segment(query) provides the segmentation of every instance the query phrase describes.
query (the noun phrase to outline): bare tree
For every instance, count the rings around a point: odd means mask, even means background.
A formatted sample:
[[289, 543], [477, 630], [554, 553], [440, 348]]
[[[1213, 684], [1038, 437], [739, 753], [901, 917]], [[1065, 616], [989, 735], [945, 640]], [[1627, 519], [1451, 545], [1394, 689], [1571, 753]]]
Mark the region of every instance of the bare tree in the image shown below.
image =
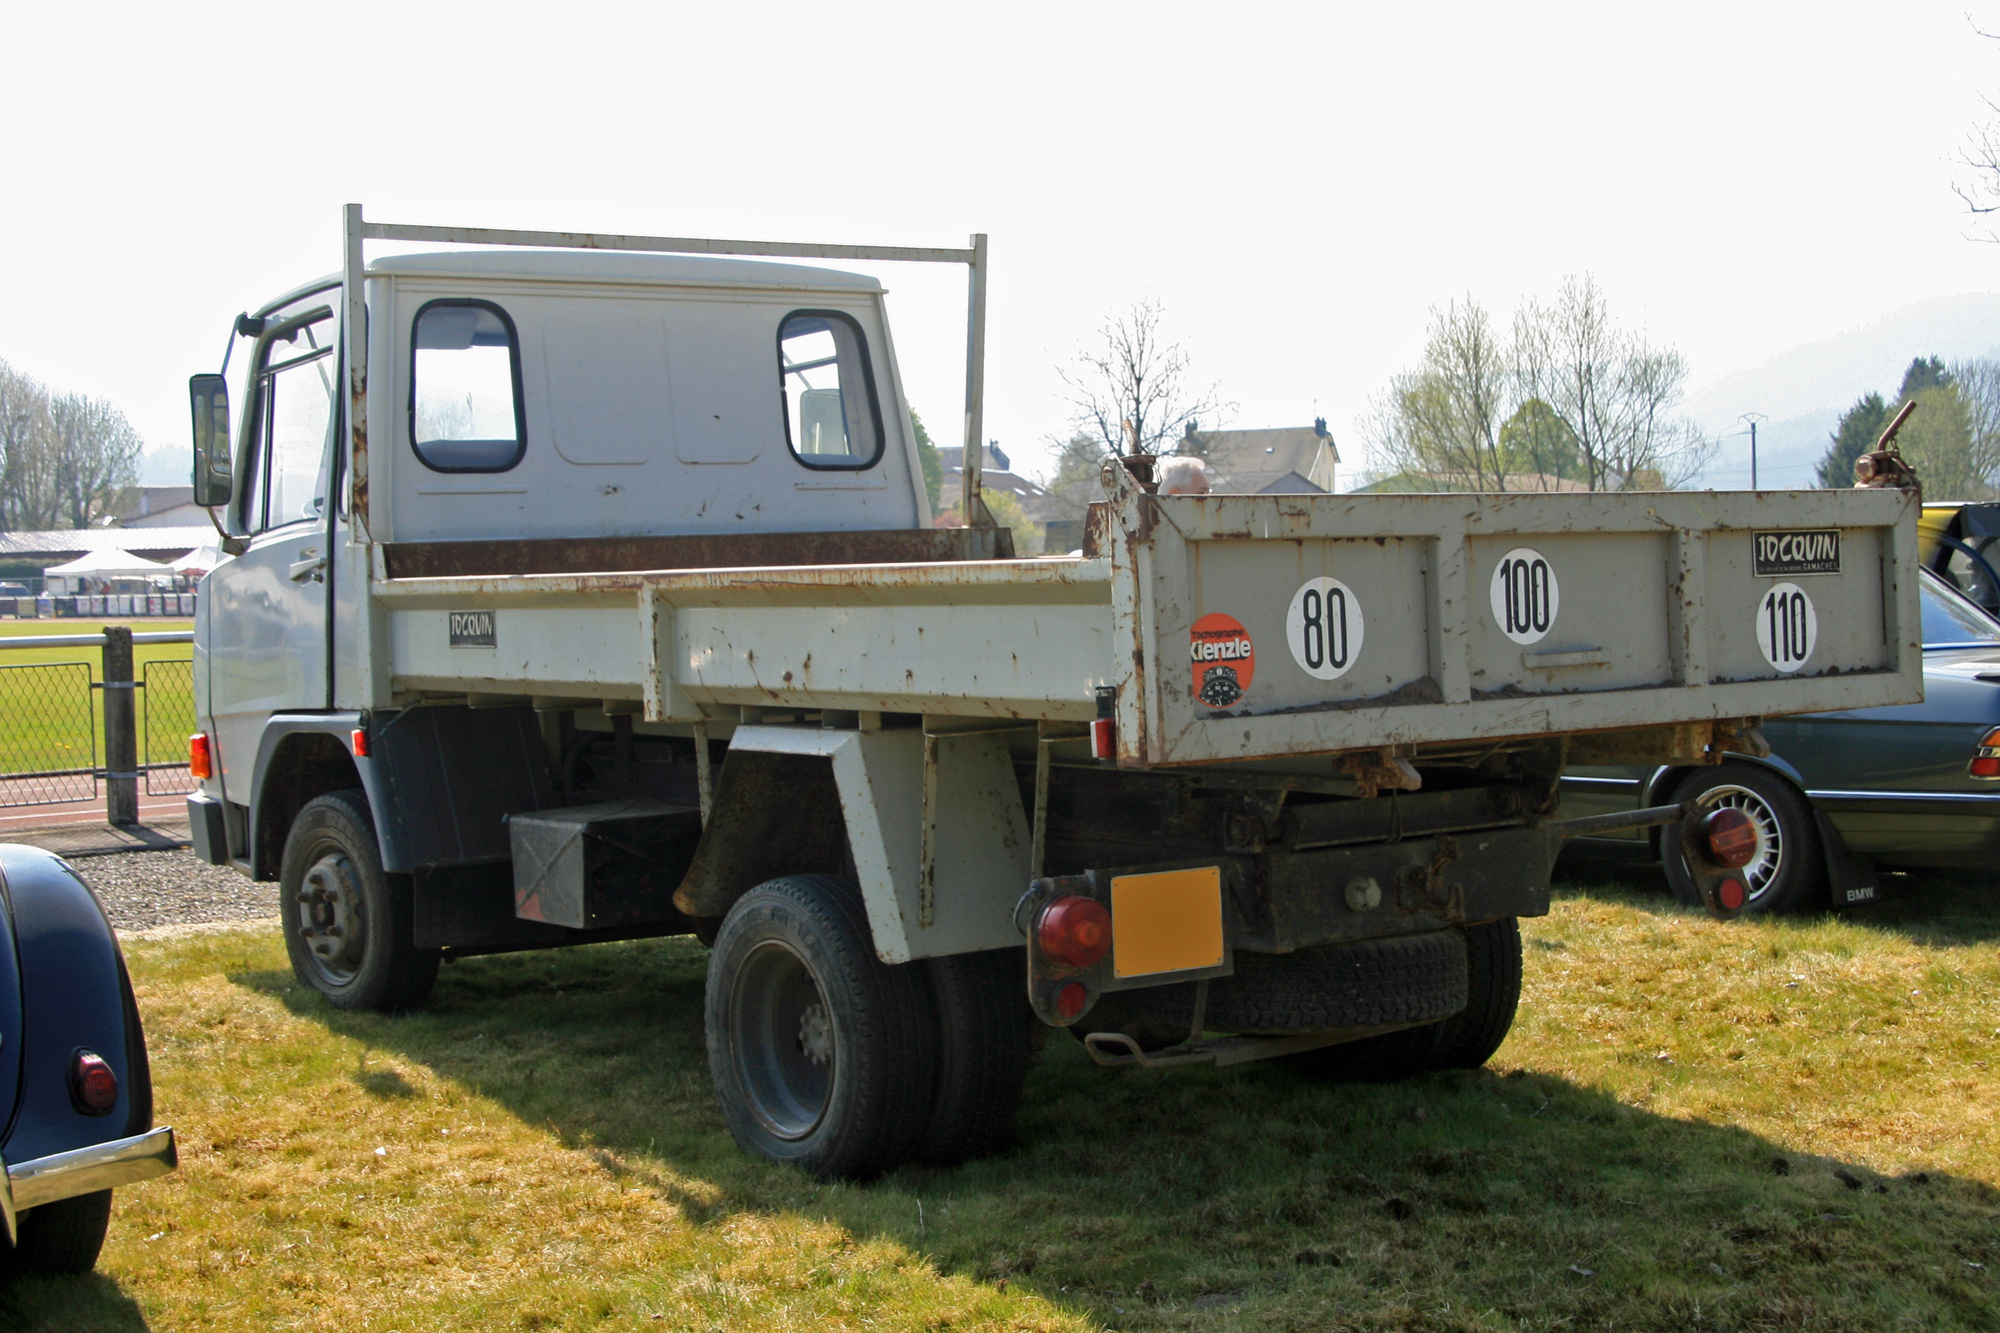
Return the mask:
[[55, 445], [55, 484], [60, 503], [71, 527], [84, 528], [101, 513], [117, 491], [136, 483], [138, 459], [144, 448], [141, 439], [122, 412], [107, 401], [78, 394], [62, 394], [49, 399], [49, 413]]
[[[2000, 232], [1990, 219], [2000, 208], [2000, 119], [1995, 119], [1973, 128], [1962, 146], [1958, 158], [1960, 165], [1970, 169], [1971, 178], [1954, 183], [1952, 188], [1978, 222], [1970, 237], [1990, 242], [2000, 242]], [[1984, 98], [1988, 111], [2000, 117], [2000, 105], [1991, 98]], [[1981, 37], [1995, 39], [1997, 35], [1980, 30], [1975, 23], [1972, 29]]]
[[1373, 418], [1377, 447], [1393, 470], [1435, 478], [1450, 486], [1484, 491], [1507, 489], [1500, 449], [1500, 429], [1511, 407], [1508, 351], [1495, 336], [1488, 313], [1470, 295], [1440, 310], [1433, 306], [1422, 366], [1395, 377], [1386, 400], [1378, 404]]
[[1107, 320], [1100, 330], [1101, 345], [1079, 350], [1070, 366], [1057, 368], [1068, 390], [1074, 428], [1102, 447], [1104, 457], [1135, 450], [1149, 455], [1174, 451], [1197, 421], [1222, 409], [1215, 386], [1199, 392], [1189, 384], [1189, 359], [1180, 344], [1162, 341], [1162, 307], [1149, 297]]
[[1985, 358], [1955, 364], [1950, 368], [1949, 379], [1959, 390], [1967, 415], [1969, 438], [1970, 469], [1980, 485], [1990, 492], [2000, 485], [2000, 364]]
[[1682, 485], [1699, 471], [1713, 446], [1692, 422], [1675, 414], [1688, 374], [1685, 358], [1678, 351], [1653, 347], [1641, 337], [1614, 326], [1605, 295], [1590, 275], [1566, 277], [1554, 302], [1527, 301], [1516, 314], [1514, 348], [1517, 390], [1523, 399], [1540, 398], [1575, 438], [1590, 490], [1646, 489]]
[[48, 392], [38, 381], [0, 361], [0, 530], [49, 528], [53, 526], [60, 507], [56, 485], [55, 447]]

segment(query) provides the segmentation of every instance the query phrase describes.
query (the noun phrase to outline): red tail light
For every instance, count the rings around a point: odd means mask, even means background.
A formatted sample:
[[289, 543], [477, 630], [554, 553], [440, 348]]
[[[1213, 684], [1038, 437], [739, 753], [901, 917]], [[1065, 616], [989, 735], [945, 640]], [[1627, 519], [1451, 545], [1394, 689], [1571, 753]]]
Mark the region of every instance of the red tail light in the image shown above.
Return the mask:
[[1099, 718], [1091, 723], [1092, 757], [1103, 761], [1116, 758], [1115, 729], [1114, 720], [1107, 718]]
[[1073, 980], [1063, 984], [1058, 990], [1055, 997], [1055, 1006], [1060, 1016], [1067, 1020], [1073, 1020], [1082, 1014], [1087, 1005], [1089, 997], [1088, 989], [1081, 983]]
[[1717, 900], [1724, 910], [1733, 912], [1741, 909], [1747, 901], [1747, 894], [1741, 882], [1733, 878], [1723, 879], [1717, 890]]
[[193, 778], [200, 780], [212, 778], [212, 763], [209, 737], [205, 734], [197, 733], [189, 737], [190, 771]]
[[1757, 852], [1759, 836], [1755, 822], [1741, 810], [1731, 807], [1723, 807], [1712, 812], [1703, 822], [1703, 833], [1709, 854], [1716, 863], [1727, 868], [1738, 868], [1749, 863]]
[[1112, 935], [1110, 914], [1101, 903], [1078, 895], [1066, 895], [1055, 900], [1042, 913], [1037, 929], [1039, 944], [1044, 954], [1061, 964], [1074, 968], [1088, 967], [1099, 961], [1110, 948]]
[[1988, 731], [1982, 738], [1970, 763], [1968, 771], [1971, 776], [1983, 778], [2000, 778], [2000, 726]]
[[351, 742], [352, 752], [355, 757], [369, 757], [368, 732], [361, 728], [356, 728], [351, 731]]
[[73, 1101], [79, 1110], [92, 1115], [108, 1114], [114, 1109], [118, 1095], [118, 1081], [115, 1073], [104, 1059], [93, 1052], [79, 1049], [72, 1057], [70, 1073], [70, 1088]]

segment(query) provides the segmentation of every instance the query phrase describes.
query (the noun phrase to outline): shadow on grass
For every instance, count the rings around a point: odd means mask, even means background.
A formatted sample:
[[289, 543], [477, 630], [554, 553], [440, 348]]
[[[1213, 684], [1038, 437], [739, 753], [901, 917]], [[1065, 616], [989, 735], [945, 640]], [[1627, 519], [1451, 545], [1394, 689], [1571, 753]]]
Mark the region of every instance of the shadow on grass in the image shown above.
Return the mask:
[[337, 1033], [430, 1068], [590, 1152], [601, 1169], [670, 1198], [700, 1225], [744, 1211], [799, 1214], [907, 1244], [947, 1272], [1027, 1286], [1120, 1330], [1237, 1323], [1287, 1327], [1619, 1326], [1624, 1327], [1993, 1327], [2000, 1302], [2000, 1194], [1982, 1183], [1933, 1174], [1886, 1179], [1852, 1163], [1796, 1156], [1736, 1127], [1656, 1117], [1590, 1088], [1529, 1071], [1454, 1073], [1388, 1086], [1315, 1084], [1274, 1065], [1173, 1073], [1097, 1069], [1067, 1037], [1054, 1036], [1029, 1081], [1014, 1150], [949, 1172], [909, 1167], [869, 1186], [822, 1185], [739, 1154], [724, 1130], [709, 1087], [702, 1033], [703, 951], [689, 940], [666, 940], [467, 960], [445, 970], [429, 1010], [399, 1019], [338, 1012], [276, 970], [230, 977]]
[[140, 1333], [151, 1328], [136, 1302], [108, 1277], [93, 1273], [75, 1277], [18, 1277], [0, 1281], [0, 1327], [14, 1333]]

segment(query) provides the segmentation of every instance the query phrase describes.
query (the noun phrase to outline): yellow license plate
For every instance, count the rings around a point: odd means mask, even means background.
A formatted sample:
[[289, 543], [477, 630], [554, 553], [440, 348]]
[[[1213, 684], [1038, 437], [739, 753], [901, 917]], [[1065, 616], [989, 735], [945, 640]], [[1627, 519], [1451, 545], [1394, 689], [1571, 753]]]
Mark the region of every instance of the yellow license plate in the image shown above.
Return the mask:
[[1111, 884], [1114, 976], [1122, 978], [1218, 966], [1224, 961], [1220, 868], [1203, 868], [1113, 877]]

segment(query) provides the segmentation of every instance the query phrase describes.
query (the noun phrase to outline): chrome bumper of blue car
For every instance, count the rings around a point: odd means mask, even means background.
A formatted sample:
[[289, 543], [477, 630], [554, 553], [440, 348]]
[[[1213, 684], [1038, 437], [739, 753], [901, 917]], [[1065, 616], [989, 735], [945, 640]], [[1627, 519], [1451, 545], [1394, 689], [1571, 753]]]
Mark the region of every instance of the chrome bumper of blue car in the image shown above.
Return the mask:
[[30, 1208], [163, 1175], [177, 1167], [177, 1151], [172, 1127], [160, 1127], [146, 1133], [7, 1166], [0, 1178], [0, 1221], [9, 1244], [14, 1241], [17, 1215]]

